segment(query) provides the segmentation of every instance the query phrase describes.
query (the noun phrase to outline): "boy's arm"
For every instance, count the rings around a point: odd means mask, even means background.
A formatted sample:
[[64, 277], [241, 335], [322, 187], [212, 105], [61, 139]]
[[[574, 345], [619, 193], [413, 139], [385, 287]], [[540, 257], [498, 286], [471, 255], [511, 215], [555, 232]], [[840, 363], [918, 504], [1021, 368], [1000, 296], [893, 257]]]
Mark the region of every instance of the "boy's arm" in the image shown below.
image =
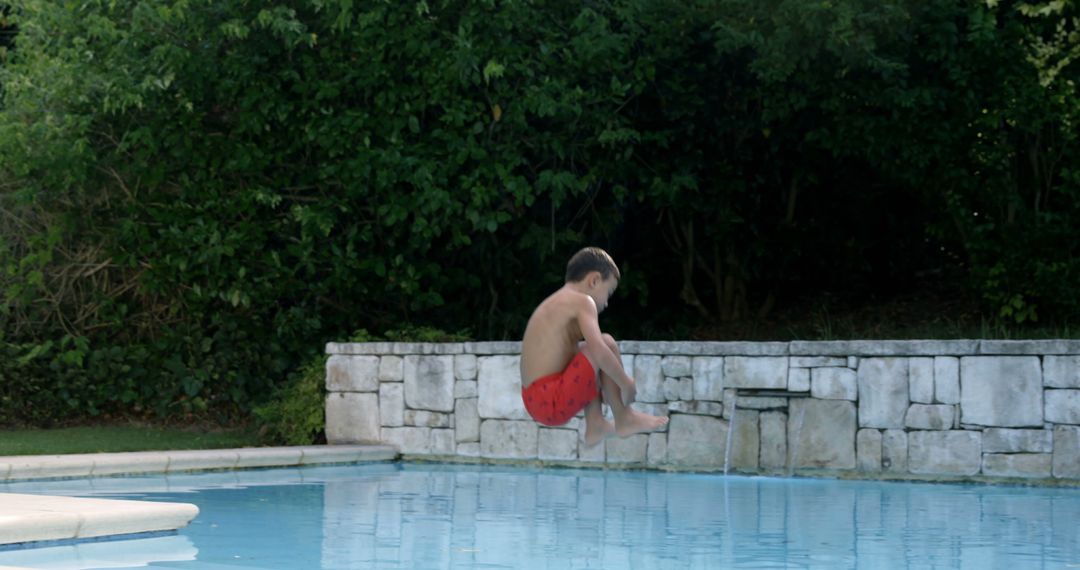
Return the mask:
[[620, 387], [624, 404], [628, 405], [636, 399], [636, 383], [625, 371], [620, 360], [604, 341], [598, 321], [598, 313], [595, 303], [591, 297], [583, 296], [578, 306], [577, 315], [578, 324], [586, 343], [586, 355], [606, 374]]

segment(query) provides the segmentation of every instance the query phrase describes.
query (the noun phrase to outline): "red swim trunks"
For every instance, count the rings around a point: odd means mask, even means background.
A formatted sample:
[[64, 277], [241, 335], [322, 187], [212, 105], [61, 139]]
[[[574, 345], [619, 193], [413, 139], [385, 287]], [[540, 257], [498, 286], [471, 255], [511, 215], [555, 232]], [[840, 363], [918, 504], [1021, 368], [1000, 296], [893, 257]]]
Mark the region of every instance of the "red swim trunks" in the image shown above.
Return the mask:
[[595, 372], [592, 365], [583, 353], [579, 352], [570, 362], [564, 371], [539, 378], [521, 391], [526, 410], [538, 422], [547, 426], [557, 426], [564, 425], [598, 395]]

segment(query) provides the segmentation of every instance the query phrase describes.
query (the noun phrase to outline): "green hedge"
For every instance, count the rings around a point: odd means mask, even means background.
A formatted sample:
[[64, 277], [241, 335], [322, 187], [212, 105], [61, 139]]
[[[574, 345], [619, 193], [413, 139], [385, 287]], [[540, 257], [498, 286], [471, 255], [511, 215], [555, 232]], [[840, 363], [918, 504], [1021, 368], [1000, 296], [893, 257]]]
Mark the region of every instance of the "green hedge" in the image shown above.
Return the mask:
[[918, 290], [928, 280], [955, 284], [982, 301], [987, 318], [1015, 323], [1076, 320], [1080, 217], [1075, 35], [1056, 33], [1077, 14], [1074, 5], [1021, 2], [834, 2], [619, 0], [613, 2], [304, 0], [295, 2], [21, 0], [9, 2], [19, 35], [0, 63], [0, 271], [4, 414], [15, 421], [105, 413], [247, 413], [332, 341], [361, 326], [380, 331], [415, 323], [470, 332], [476, 338], [515, 338], [534, 303], [558, 284], [565, 258], [584, 243], [607, 246], [624, 267], [623, 309], [610, 324], [621, 336], [680, 336], [692, 328], [754, 319], [809, 297]]

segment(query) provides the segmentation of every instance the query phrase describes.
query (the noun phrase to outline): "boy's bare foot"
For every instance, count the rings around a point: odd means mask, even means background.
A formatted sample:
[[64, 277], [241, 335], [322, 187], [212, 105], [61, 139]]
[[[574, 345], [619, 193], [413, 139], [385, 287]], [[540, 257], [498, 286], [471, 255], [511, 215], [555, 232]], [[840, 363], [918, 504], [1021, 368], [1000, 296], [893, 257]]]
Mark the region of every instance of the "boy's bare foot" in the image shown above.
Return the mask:
[[586, 422], [586, 430], [584, 436], [584, 440], [586, 447], [591, 447], [598, 444], [605, 439], [616, 432], [615, 426], [610, 422], [602, 418], [598, 421]]
[[622, 417], [617, 418], [615, 427], [617, 432], [620, 437], [627, 437], [634, 434], [653, 431], [660, 428], [668, 423], [668, 417], [650, 415], [627, 408]]

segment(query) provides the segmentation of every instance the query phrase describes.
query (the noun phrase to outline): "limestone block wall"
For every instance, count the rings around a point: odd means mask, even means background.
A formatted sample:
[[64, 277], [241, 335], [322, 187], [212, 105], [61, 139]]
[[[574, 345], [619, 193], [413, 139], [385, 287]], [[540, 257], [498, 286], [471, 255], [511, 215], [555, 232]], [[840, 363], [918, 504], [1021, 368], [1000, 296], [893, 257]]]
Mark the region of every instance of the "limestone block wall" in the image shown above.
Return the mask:
[[529, 460], [562, 465], [614, 465], [625, 467], [789, 475], [819, 473], [902, 479], [1015, 479], [1080, 483], [1080, 341], [953, 341], [860, 341], [752, 343], [730, 342], [620, 342], [624, 366], [638, 384], [637, 408], [672, 419], [663, 432], [611, 439], [590, 448], [581, 443], [585, 424], [580, 416], [559, 429], [540, 426], [528, 417], [520, 400], [519, 342], [444, 343], [328, 343], [326, 431], [330, 443], [378, 442], [396, 445], [406, 456], [495, 460]]

